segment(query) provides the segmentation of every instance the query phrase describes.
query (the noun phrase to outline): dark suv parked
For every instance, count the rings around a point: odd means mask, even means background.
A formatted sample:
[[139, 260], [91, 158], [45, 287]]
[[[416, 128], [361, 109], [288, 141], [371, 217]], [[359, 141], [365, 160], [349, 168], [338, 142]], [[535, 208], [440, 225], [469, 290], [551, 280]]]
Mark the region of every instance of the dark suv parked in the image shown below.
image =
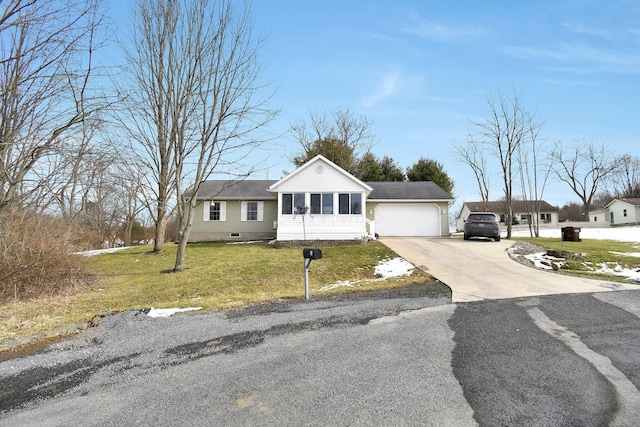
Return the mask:
[[496, 214], [489, 212], [471, 212], [465, 221], [464, 226], [464, 240], [469, 240], [470, 237], [482, 237], [493, 238], [496, 242], [500, 240], [500, 232], [499, 219]]

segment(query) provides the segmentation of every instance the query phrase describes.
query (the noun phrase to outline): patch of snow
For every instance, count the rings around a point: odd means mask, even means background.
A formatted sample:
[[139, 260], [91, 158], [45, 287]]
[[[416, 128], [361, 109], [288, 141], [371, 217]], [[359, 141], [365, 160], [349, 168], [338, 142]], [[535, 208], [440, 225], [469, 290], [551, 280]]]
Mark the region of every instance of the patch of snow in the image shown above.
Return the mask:
[[337, 282], [320, 288], [320, 291], [326, 291], [342, 287], [354, 287], [354, 283], [355, 284], [359, 282], [356, 282], [353, 283], [349, 281], [339, 281]]
[[177, 313], [184, 312], [201, 310], [203, 307], [192, 307], [188, 308], [179, 308], [159, 309], [151, 308], [147, 315], [147, 316], [152, 317], [169, 317]]
[[[581, 227], [577, 226], [580, 228], [580, 238], [585, 239], [608, 240], [630, 242], [640, 242], [640, 226], [620, 227], [609, 227], [601, 228]], [[540, 228], [540, 237], [547, 238], [559, 238], [562, 236], [561, 227], [556, 228]], [[528, 229], [519, 229], [512, 232], [513, 237], [530, 237], [530, 233]], [[569, 223], [567, 226], [571, 226]]]
[[610, 251], [608, 252], [616, 255], [627, 256], [636, 257], [640, 257], [640, 252], [628, 253], [617, 252], [613, 251]]
[[379, 277], [384, 280], [389, 278], [403, 276], [407, 276], [411, 275], [412, 271], [415, 267], [410, 263], [401, 257], [397, 257], [392, 259], [382, 261], [374, 268], [375, 275]]
[[[608, 263], [604, 262], [597, 264], [600, 266], [598, 268], [594, 268], [593, 271], [597, 273], [610, 274], [625, 277], [632, 281], [636, 282], [640, 282], [640, 268], [623, 268], [617, 263]], [[613, 267], [612, 267], [608, 264], [613, 264]]]
[[553, 268], [550, 263], [555, 263], [558, 267], [562, 267], [564, 259], [550, 256], [545, 252], [537, 252], [539, 253], [528, 254], [523, 257], [529, 260], [534, 264], [536, 268], [543, 269], [552, 270]]
[[91, 250], [72, 253], [75, 255], [79, 255], [87, 257], [91, 257], [97, 255], [108, 253], [112, 253], [125, 249], [129, 248], [125, 246], [121, 246], [123, 247], [107, 248], [108, 249]]

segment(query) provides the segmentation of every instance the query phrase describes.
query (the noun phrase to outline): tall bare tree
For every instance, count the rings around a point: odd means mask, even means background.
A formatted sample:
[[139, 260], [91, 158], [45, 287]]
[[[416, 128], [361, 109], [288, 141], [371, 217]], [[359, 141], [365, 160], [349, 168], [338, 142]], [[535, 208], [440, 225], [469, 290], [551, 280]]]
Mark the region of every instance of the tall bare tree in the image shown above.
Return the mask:
[[27, 197], [40, 189], [43, 182], [36, 180], [33, 173], [58, 146], [64, 145], [71, 132], [88, 117], [105, 106], [105, 99], [92, 81], [96, 70], [94, 57], [96, 49], [101, 46], [98, 37], [103, 21], [99, 0], [71, 0], [63, 2], [55, 0], [9, 0], [0, 2], [0, 41], [2, 52], [0, 63], [0, 210], [12, 203], [20, 204]]
[[600, 187], [613, 177], [619, 166], [617, 160], [604, 144], [598, 146], [593, 143], [589, 143], [583, 140], [572, 143], [568, 148], [557, 142], [551, 154], [554, 164], [553, 170], [558, 179], [568, 185], [571, 189], [582, 201], [586, 220], [594, 197]]
[[154, 251], [162, 250], [164, 229], [172, 196], [179, 198], [175, 205], [180, 223], [180, 236], [174, 271], [184, 269], [186, 245], [192, 224], [197, 193], [200, 185], [212, 172], [246, 176], [252, 171], [252, 166], [243, 166], [246, 156], [264, 140], [257, 132], [278, 113], [267, 106], [271, 94], [259, 81], [261, 70], [257, 57], [264, 40], [253, 36], [253, 23], [248, 1], [237, 7], [231, 0], [138, 0], [132, 48], [126, 53], [131, 63], [132, 93], [128, 106], [129, 117], [124, 120], [133, 122], [131, 135], [151, 160], [149, 167], [157, 181], [156, 241]]
[[519, 146], [518, 150], [517, 159], [519, 166], [522, 195], [526, 210], [530, 217], [528, 224], [531, 236], [539, 237], [540, 212], [543, 196], [551, 171], [551, 161], [545, 162], [543, 158], [544, 154], [541, 143], [541, 135], [542, 123], [535, 120], [535, 118], [531, 118], [526, 125], [526, 131], [527, 137], [525, 143]]
[[513, 210], [512, 204], [515, 179], [518, 165], [516, 157], [518, 149], [530, 139], [530, 130], [538, 125], [535, 116], [531, 113], [521, 104], [519, 95], [515, 91], [510, 97], [499, 91], [496, 97], [487, 96], [488, 116], [484, 121], [472, 121], [475, 131], [470, 137], [471, 140], [480, 145], [498, 160], [503, 186], [507, 218], [507, 238], [511, 238]]

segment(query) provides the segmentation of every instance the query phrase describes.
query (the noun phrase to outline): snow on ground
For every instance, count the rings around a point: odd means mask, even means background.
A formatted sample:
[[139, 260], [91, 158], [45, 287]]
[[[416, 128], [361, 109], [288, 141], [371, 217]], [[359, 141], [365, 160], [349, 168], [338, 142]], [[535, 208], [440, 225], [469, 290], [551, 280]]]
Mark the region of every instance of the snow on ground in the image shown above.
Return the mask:
[[151, 308], [147, 315], [147, 316], [152, 317], [168, 317], [181, 312], [185, 312], [201, 310], [203, 307], [192, 307], [188, 308], [175, 308], [159, 309]]
[[91, 257], [96, 255], [108, 253], [112, 253], [125, 249], [129, 248], [125, 246], [121, 247], [109, 248], [105, 249], [91, 250], [72, 253], [75, 255], [79, 255], [87, 257]]
[[[592, 228], [581, 228], [580, 233], [580, 239], [611, 240], [616, 241], [640, 243], [640, 226], [632, 227]], [[596, 265], [590, 264], [584, 264], [595, 273], [611, 274], [625, 277], [634, 282], [640, 282], [640, 265], [632, 268], [623, 268], [617, 263], [609, 262]], [[527, 255], [524, 257], [533, 262], [537, 268], [553, 270], [552, 263], [561, 268], [564, 259], [557, 258], [550, 256], [545, 252], [540, 252]], [[560, 228], [552, 229], [540, 229], [540, 237], [560, 238], [562, 235]], [[517, 230], [512, 233], [514, 237], [530, 237], [529, 230]], [[610, 253], [620, 256], [640, 257], [640, 252], [623, 253], [610, 251]]]
[[[634, 226], [632, 227], [618, 227], [596, 228], [586, 228], [580, 227], [580, 238], [585, 239], [608, 240], [630, 242], [640, 242], [640, 226]], [[540, 228], [540, 237], [547, 238], [560, 238], [562, 234], [560, 227], [556, 228]], [[512, 231], [512, 237], [530, 237], [530, 233], [528, 229], [518, 229]], [[503, 227], [503, 234], [507, 229]], [[569, 223], [567, 226], [571, 226]]]
[[415, 267], [410, 263], [401, 257], [397, 257], [392, 259], [380, 262], [375, 268], [374, 272], [376, 276], [383, 280], [389, 278], [403, 276], [409, 276]]
[[[390, 278], [411, 275], [412, 270], [416, 267], [399, 256], [395, 258], [382, 261], [375, 267], [374, 272], [377, 278], [376, 280], [384, 280]], [[354, 282], [346, 281], [339, 281], [337, 282], [320, 288], [320, 291], [326, 291], [342, 287], [354, 287], [359, 281]]]

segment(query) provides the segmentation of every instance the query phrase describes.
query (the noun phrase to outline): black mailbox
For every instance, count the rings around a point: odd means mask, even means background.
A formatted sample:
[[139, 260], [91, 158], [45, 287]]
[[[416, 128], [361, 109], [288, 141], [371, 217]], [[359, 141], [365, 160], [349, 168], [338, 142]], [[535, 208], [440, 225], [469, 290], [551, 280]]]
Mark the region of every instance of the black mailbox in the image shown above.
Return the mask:
[[322, 259], [322, 252], [320, 249], [312, 248], [304, 248], [303, 251], [303, 256], [305, 259], [316, 260]]

